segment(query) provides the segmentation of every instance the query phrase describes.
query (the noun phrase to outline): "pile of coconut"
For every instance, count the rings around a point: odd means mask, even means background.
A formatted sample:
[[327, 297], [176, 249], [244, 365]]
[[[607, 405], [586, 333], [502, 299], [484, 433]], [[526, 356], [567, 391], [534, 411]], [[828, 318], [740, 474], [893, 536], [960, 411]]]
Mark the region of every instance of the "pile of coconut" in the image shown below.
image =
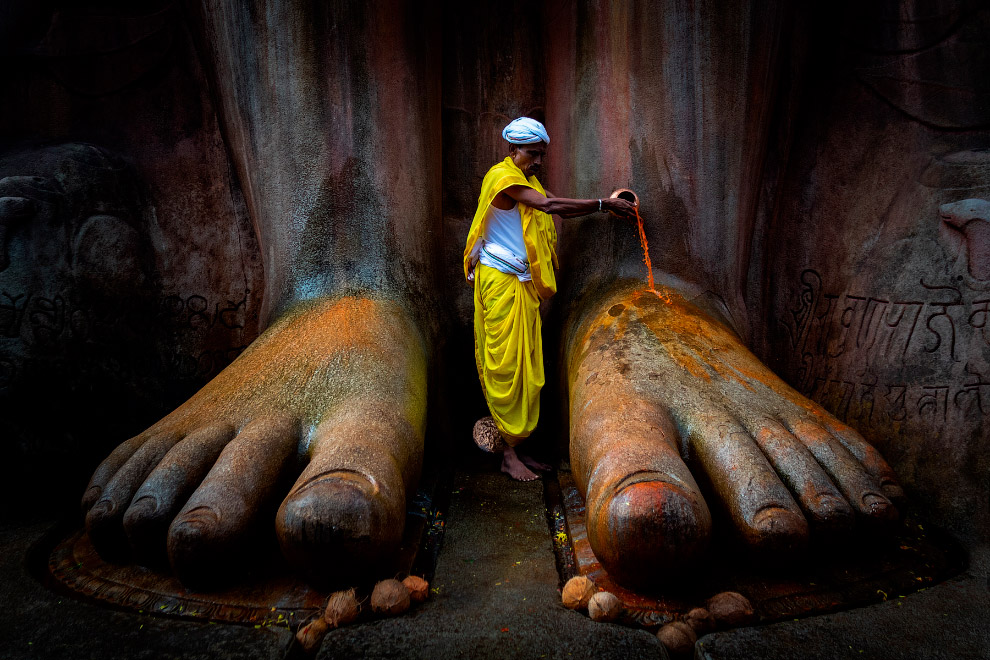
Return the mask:
[[[737, 592], [721, 592], [707, 599], [705, 607], [695, 607], [679, 618], [661, 627], [656, 636], [675, 657], [690, 654], [698, 637], [719, 630], [749, 624], [755, 620], [754, 610], [748, 599]], [[617, 620], [624, 612], [620, 598], [609, 592], [598, 590], [592, 581], [584, 576], [575, 576], [567, 582], [562, 591], [562, 602], [565, 607], [576, 610], [586, 609], [592, 621], [611, 622]]]
[[[312, 653], [319, 649], [323, 639], [330, 630], [347, 625], [355, 621], [361, 613], [361, 605], [352, 589], [335, 592], [329, 598], [325, 609], [322, 614], [298, 630], [296, 637], [305, 652]], [[375, 585], [370, 597], [371, 611], [380, 616], [397, 616], [407, 611], [413, 603], [421, 603], [427, 599], [429, 592], [429, 584], [425, 579], [415, 576], [408, 576], [402, 581], [391, 579], [382, 580]]]

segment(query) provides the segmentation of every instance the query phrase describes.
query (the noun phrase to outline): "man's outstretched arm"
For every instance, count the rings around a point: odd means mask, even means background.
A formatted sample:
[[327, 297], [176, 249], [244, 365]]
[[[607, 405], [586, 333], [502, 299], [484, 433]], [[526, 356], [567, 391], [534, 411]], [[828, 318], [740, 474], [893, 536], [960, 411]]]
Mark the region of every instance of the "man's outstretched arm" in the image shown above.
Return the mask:
[[549, 193], [545, 196], [534, 189], [525, 186], [517, 185], [507, 188], [503, 192], [516, 201], [549, 214], [554, 214], [566, 218], [577, 217], [601, 211], [610, 211], [622, 217], [635, 217], [635, 205], [624, 199], [606, 197], [599, 199], [575, 199], [556, 197]]

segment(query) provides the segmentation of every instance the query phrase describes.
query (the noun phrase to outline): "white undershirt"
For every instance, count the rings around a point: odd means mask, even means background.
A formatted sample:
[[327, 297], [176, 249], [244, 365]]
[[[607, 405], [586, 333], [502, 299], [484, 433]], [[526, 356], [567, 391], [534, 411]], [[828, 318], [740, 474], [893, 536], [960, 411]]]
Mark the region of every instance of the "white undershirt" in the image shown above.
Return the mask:
[[484, 225], [484, 242], [479, 257], [480, 263], [504, 273], [516, 275], [520, 281], [531, 281], [525, 243], [523, 236], [522, 222], [518, 201], [509, 210], [500, 209], [490, 204], [487, 210]]

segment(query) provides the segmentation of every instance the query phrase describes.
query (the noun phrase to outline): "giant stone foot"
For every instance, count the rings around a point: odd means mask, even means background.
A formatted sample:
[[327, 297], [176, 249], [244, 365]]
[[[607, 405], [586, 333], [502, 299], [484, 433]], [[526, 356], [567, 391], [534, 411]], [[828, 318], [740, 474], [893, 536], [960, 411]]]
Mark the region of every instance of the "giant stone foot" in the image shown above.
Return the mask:
[[416, 486], [421, 466], [426, 404], [425, 346], [420, 333], [399, 306], [389, 301], [347, 297], [297, 304], [263, 333], [238, 359], [178, 409], [141, 434], [119, 445], [95, 471], [83, 499], [87, 530], [100, 555], [113, 560], [132, 559], [149, 566], [168, 561], [179, 578], [188, 585], [209, 586], [228, 579], [253, 549], [277, 538], [284, 555], [297, 570], [313, 580], [333, 580], [335, 572], [353, 576], [381, 570], [397, 546], [402, 532], [407, 492]]
[[[725, 512], [742, 541], [763, 556], [776, 556], [807, 544], [811, 534], [835, 536], [857, 526], [877, 527], [899, 516], [894, 503], [904, 495], [887, 463], [858, 433], [788, 386], [764, 366], [728, 327], [675, 292], [662, 292], [664, 299], [630, 285], [617, 287], [592, 304], [568, 336], [567, 363], [570, 403], [570, 452], [575, 479], [586, 500], [588, 537], [597, 558], [617, 581], [637, 588], [663, 582], [702, 554], [712, 531], [710, 504]], [[707, 504], [698, 482], [718, 500]]]

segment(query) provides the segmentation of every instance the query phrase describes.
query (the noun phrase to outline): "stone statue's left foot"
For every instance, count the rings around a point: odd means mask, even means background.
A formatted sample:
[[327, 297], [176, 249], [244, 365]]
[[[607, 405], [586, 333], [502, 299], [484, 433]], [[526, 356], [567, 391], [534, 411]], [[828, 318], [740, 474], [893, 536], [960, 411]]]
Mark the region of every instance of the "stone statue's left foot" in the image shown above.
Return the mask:
[[885, 460], [860, 435], [785, 384], [755, 357], [729, 329], [672, 291], [669, 302], [631, 286], [611, 292], [579, 328], [574, 328], [568, 360], [572, 468], [586, 498], [589, 540], [600, 561], [619, 580], [632, 586], [663, 581], [679, 563], [688, 562], [706, 542], [712, 520], [693, 476], [708, 486], [746, 544], [768, 557], [804, 546], [812, 533], [833, 536], [858, 526], [874, 527], [898, 518], [895, 503], [904, 496]]

